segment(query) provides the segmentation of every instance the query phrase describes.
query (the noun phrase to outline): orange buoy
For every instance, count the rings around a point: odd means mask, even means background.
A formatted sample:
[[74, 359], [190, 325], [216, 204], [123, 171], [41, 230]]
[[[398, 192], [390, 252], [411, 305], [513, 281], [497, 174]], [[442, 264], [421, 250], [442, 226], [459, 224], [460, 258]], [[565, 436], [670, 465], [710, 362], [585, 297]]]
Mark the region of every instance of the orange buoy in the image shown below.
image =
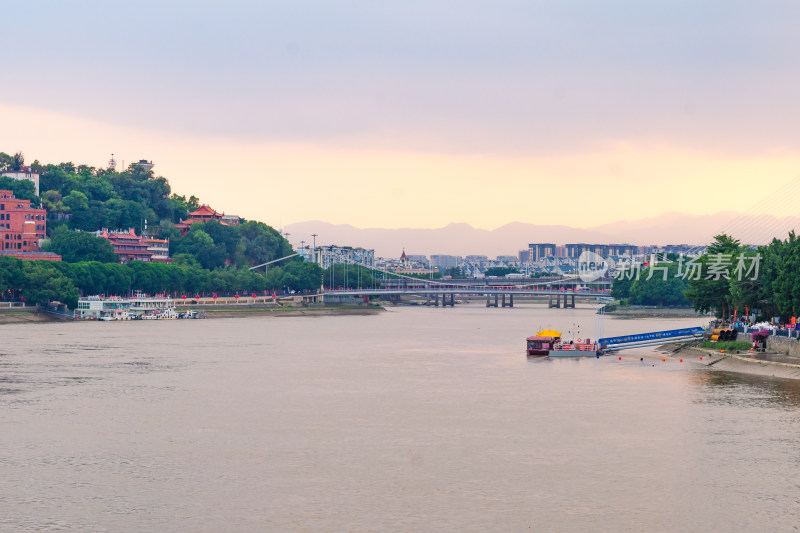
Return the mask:
[[680, 359], [681, 364], [683, 361], [683, 359]]
[[704, 358], [701, 356], [698, 358], [701, 360]]
[[622, 359], [621, 356], [617, 359], [621, 360]]
[[665, 358], [662, 358], [662, 362], [665, 362]]
[[723, 353], [724, 355], [725, 351], [724, 349], [720, 351], [722, 352], [720, 353]]

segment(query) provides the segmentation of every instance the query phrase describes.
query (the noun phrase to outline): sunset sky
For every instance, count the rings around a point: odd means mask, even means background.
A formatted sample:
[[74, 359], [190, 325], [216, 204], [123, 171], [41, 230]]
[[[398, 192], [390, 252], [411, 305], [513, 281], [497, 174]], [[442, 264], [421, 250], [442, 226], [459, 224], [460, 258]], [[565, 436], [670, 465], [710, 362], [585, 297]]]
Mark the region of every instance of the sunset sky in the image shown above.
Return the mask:
[[217, 209], [278, 226], [313, 219], [365, 227], [436, 227], [459, 221], [490, 230], [512, 221], [585, 227], [674, 211], [697, 214], [744, 210], [800, 173], [800, 34], [794, 26], [800, 18], [800, 3], [725, 1], [600, 1], [390, 2], [142, 1], [130, 2], [31, 0], [6, 6], [2, 33], [5, 77], [0, 86], [0, 151], [25, 153], [27, 162], [67, 162], [105, 166], [112, 152], [118, 161], [150, 160], [178, 194], [194, 194]]

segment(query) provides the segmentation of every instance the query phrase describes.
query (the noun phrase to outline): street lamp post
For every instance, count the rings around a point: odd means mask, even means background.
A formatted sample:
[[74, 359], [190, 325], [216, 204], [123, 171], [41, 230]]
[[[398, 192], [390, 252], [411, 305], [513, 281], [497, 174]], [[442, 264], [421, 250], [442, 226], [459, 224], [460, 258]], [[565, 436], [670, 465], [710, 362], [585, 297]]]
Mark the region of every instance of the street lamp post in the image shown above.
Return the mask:
[[317, 255], [316, 250], [316, 237], [319, 235], [317, 234], [312, 234], [313, 240], [313, 261], [318, 263]]
[[[317, 259], [316, 244], [316, 237], [319, 235], [315, 233], [311, 235], [313, 239], [312, 258], [312, 259], [315, 263], [319, 264], [318, 257]], [[319, 290], [324, 292], [324, 280]]]

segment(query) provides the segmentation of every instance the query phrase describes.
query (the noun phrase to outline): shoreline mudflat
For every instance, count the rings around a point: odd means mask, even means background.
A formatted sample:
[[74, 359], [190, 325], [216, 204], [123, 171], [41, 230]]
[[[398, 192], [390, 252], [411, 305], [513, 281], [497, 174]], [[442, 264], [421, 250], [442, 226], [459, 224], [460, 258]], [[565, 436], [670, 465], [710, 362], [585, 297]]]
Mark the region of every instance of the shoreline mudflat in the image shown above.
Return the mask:
[[723, 354], [717, 351], [696, 347], [684, 346], [674, 343], [661, 346], [660, 349], [673, 359], [682, 358], [686, 362], [704, 365], [717, 370], [747, 374], [792, 379], [800, 379], [800, 358], [791, 357], [780, 354], [763, 353], [749, 355], [745, 354]]
[[18, 309], [0, 312], [0, 324], [36, 323], [58, 321], [58, 320], [42, 313], [37, 313], [35, 309], [26, 310]]

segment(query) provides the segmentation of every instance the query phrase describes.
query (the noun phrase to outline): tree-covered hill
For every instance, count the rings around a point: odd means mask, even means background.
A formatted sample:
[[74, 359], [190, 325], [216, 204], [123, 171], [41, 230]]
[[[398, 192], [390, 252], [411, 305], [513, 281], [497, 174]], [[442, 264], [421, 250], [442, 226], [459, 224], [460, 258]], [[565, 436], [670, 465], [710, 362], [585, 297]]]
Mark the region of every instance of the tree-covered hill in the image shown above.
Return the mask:
[[[292, 253], [291, 245], [273, 228], [258, 221], [245, 221], [235, 226], [226, 226], [217, 222], [195, 224], [185, 237], [173, 226], [201, 205], [199, 199], [193, 195], [188, 198], [173, 193], [167, 179], [154, 174], [152, 170], [134, 163], [122, 171], [74, 164], [70, 162], [44, 165], [36, 161], [31, 166], [40, 173], [41, 204], [48, 212], [48, 234], [55, 242], [51, 248], [58, 253], [65, 249], [63, 241], [68, 238], [66, 233], [58, 232], [61, 227], [91, 232], [104, 228], [125, 230], [132, 228], [141, 235], [146, 223], [150, 233], [159, 238], [170, 238], [170, 253], [178, 256], [175, 260], [211, 269], [230, 265], [240, 267], [260, 264]], [[0, 160], [9, 165], [21, 160], [21, 153], [12, 157], [0, 152]], [[93, 256], [74, 260], [93, 260]]]
[[134, 228], [140, 234], [146, 221], [151, 226], [177, 222], [199, 206], [199, 201], [195, 196], [186, 197], [173, 194], [166, 178], [154, 175], [153, 171], [133, 163], [121, 172], [110, 169], [100, 169], [84, 165], [75, 166], [72, 162], [42, 165], [37, 161], [31, 166], [40, 173], [40, 192], [43, 206], [56, 218], [65, 219], [69, 227], [86, 231], [94, 231], [100, 228]]
[[[184, 236], [174, 225], [200, 206], [198, 197], [173, 194], [166, 178], [155, 175], [151, 169], [134, 163], [122, 171], [68, 163], [45, 164], [35, 161], [30, 166], [40, 174], [40, 198], [36, 197], [31, 182], [0, 178], [0, 186], [12, 189], [17, 197], [31, 199], [33, 205], [41, 204], [48, 212], [48, 236], [50, 240], [45, 249], [62, 255], [64, 262], [75, 266], [44, 265], [37, 267], [20, 266], [10, 260], [0, 264], [0, 270], [12, 268], [15, 274], [0, 278], [0, 288], [10, 289], [31, 286], [24, 276], [59, 272], [59, 287], [74, 288], [84, 294], [102, 293], [119, 294], [132, 291], [163, 292], [279, 290], [306, 290], [320, 288], [323, 273], [318, 265], [306, 263], [296, 257], [270, 268], [269, 277], [251, 272], [247, 268], [294, 254], [291, 245], [273, 228], [261, 222], [242, 220], [238, 225], [225, 225], [215, 221], [194, 224]], [[107, 241], [90, 233], [104, 228], [126, 230], [133, 227], [140, 236], [146, 225], [151, 236], [169, 239], [173, 264], [121, 265], [114, 276], [104, 275], [110, 267], [97, 266], [119, 261]], [[25, 162], [21, 152], [13, 156], [0, 152], [0, 170], [20, 168]], [[35, 299], [49, 298], [50, 292], [40, 291]]]

